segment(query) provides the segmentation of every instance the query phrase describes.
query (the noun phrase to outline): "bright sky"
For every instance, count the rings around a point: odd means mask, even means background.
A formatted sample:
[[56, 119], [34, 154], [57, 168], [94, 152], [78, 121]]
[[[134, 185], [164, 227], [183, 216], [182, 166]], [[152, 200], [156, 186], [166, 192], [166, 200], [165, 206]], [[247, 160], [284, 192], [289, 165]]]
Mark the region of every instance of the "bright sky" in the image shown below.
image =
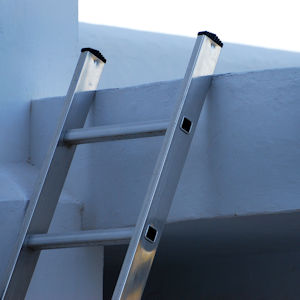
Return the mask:
[[172, 0], [106, 0], [79, 0], [79, 21], [83, 22], [128, 28], [133, 29], [195, 37], [198, 31], [207, 30], [217, 34], [221, 40], [229, 42], [245, 44], [271, 48], [275, 48], [300, 52], [300, 0], [283, 0], [279, 1], [275, 0], [222, 0], [184, 0], [180, 1]]

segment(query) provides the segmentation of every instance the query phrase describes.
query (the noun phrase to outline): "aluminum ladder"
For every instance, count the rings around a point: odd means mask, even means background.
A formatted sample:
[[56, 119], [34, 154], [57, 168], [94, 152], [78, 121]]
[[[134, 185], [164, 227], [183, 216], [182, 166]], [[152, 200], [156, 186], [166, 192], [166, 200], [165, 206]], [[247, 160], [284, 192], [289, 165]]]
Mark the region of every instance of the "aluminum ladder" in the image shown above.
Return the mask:
[[[89, 48], [82, 49], [65, 101], [56, 131], [45, 159], [36, 185], [25, 214], [24, 220], [6, 272], [0, 287], [1, 299], [24, 299], [39, 257], [41, 250], [71, 247], [122, 244], [130, 242], [112, 298], [113, 300], [122, 299], [141, 299], [142, 295], [180, 177], [190, 146], [203, 104], [211, 83], [213, 73], [223, 44], [214, 34], [205, 31], [198, 34], [184, 78], [179, 92], [177, 105], [170, 123], [161, 122], [140, 124], [125, 127], [111, 126], [88, 128], [82, 129], [95, 94], [102, 71], [106, 61], [99, 51]], [[164, 141], [135, 228], [128, 228], [104, 230], [93, 230], [64, 234], [47, 234], [48, 230], [68, 172], [77, 144], [154, 136], [165, 135]], [[200, 81], [192, 81], [193, 77], [206, 76]]]

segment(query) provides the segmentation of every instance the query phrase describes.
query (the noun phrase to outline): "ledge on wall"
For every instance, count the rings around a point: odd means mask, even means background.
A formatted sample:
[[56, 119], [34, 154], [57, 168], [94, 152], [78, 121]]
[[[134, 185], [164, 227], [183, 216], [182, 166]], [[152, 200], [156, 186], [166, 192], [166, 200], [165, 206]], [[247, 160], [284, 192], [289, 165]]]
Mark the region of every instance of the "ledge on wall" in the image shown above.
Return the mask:
[[[300, 68], [218, 75], [214, 77], [211, 90], [205, 103], [188, 158], [180, 181], [169, 217], [169, 222], [226, 216], [274, 213], [299, 210], [300, 178], [299, 168], [300, 162], [300, 151], [298, 135], [300, 106], [297, 96], [300, 92]], [[135, 140], [106, 142], [97, 144], [80, 145], [66, 183], [66, 188], [82, 199], [84, 207], [83, 223], [84, 229], [107, 228], [130, 226], [134, 224], [149, 182], [155, 161], [162, 142], [162, 136]], [[88, 126], [119, 124], [169, 119], [173, 109], [177, 91], [180, 80], [167, 82], [162, 82], [126, 88], [97, 91]], [[46, 151], [48, 138], [64, 98], [54, 98], [32, 101], [32, 132], [31, 153], [32, 163], [39, 164], [42, 153]]]

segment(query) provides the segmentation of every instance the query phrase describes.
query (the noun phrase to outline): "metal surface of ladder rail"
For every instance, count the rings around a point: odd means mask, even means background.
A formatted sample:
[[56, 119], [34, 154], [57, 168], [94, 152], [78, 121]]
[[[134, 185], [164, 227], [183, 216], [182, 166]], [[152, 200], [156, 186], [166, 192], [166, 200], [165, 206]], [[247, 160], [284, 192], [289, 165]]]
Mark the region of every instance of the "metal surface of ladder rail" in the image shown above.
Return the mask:
[[[47, 233], [59, 198], [76, 148], [76, 145], [70, 147], [63, 144], [63, 137], [65, 132], [71, 129], [83, 127], [91, 104], [95, 94], [104, 65], [106, 61], [99, 51], [89, 48], [83, 48], [81, 52], [64, 104], [57, 128], [45, 158], [31, 198], [27, 207], [23, 223], [10, 259], [5, 277], [1, 281], [0, 291], [2, 300], [20, 300], [24, 299], [40, 254], [39, 250], [34, 251], [30, 248], [23, 245], [28, 235]], [[78, 93], [86, 91], [90, 93]]]
[[[216, 35], [206, 32], [200, 32], [196, 41], [179, 94], [177, 106], [172, 119], [165, 136], [161, 151], [158, 157], [149, 187], [145, 198], [144, 203], [139, 215], [136, 226], [125, 257], [117, 283], [112, 298], [114, 300], [137, 300], [141, 299], [143, 292], [163, 230], [189, 149], [196, 127], [204, 101], [210, 86], [212, 77], [207, 75], [213, 74], [221, 49], [223, 45]], [[202, 81], [192, 81], [192, 77], [205, 76]]]

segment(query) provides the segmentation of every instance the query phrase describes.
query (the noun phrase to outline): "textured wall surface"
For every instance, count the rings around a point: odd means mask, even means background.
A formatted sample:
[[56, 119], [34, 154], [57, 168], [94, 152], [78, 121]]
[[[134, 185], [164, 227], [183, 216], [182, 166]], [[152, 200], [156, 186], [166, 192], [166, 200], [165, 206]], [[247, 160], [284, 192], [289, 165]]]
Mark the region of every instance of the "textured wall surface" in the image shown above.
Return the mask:
[[[41, 256], [37, 265], [26, 299], [30, 300], [49, 299], [92, 299], [101, 298], [102, 292], [102, 271], [103, 249], [99, 248], [79, 248], [77, 249], [62, 249], [58, 250], [44, 251]], [[32, 192], [34, 182], [38, 173], [38, 169], [28, 164], [2, 164], [0, 170], [0, 234], [1, 238], [0, 255], [1, 259], [0, 268], [0, 277], [6, 270], [6, 263], [9, 259], [11, 250], [14, 244], [19, 231], [27, 202]], [[78, 231], [82, 229], [82, 205], [74, 200], [73, 196], [64, 191], [62, 195], [50, 229], [51, 232], [63, 232]]]
[[[276, 212], [299, 209], [300, 175], [298, 171], [300, 163], [299, 137], [298, 132], [300, 107], [298, 97], [300, 90], [300, 69], [285, 69], [235, 74], [218, 75], [214, 77], [211, 90], [203, 109], [195, 136], [169, 218], [174, 221], [204, 217], [243, 215]], [[79, 146], [77, 156], [78, 166], [72, 166], [70, 177], [65, 187], [79, 196], [80, 192], [77, 182], [82, 181], [82, 161], [88, 160], [88, 179], [84, 180], [88, 194], [85, 198], [84, 225], [88, 228], [125, 226], [134, 224], [162, 141], [162, 136], [135, 140], [118, 141]], [[170, 118], [176, 99], [176, 92], [181, 81], [172, 81], [127, 88], [98, 91], [90, 117], [92, 125], [124, 124], [136, 122], [161, 120]], [[62, 104], [62, 98], [34, 101], [32, 110], [33, 114], [31, 162], [38, 165], [42, 155], [45, 151], [51, 123], [42, 121], [47, 117], [55, 122], [55, 113]]]
[[[298, 96], [300, 89], [300, 68], [219, 75], [213, 78], [212, 87], [205, 103], [194, 139], [169, 217], [169, 224], [145, 294], [145, 299], [195, 299], [254, 299], [297, 299], [300, 294], [297, 285], [300, 242], [298, 237], [300, 181], [299, 169], [300, 163], [299, 136], [298, 132], [300, 108]], [[109, 142], [79, 146], [64, 189], [75, 195], [83, 206], [83, 229], [91, 229], [133, 225], [141, 205], [162, 140], [158, 137], [145, 139]], [[168, 119], [171, 114], [180, 81], [171, 81], [126, 88], [98, 91], [89, 118], [88, 126], [120, 124]], [[31, 164], [39, 166], [46, 149], [49, 136], [63, 102], [63, 98], [35, 100], [32, 105]], [[105, 252], [106, 274], [104, 285], [105, 299], [109, 299], [123, 253], [121, 249], [106, 248]], [[285, 281], [281, 290], [277, 288], [281, 281]], [[160, 274], [169, 279], [163, 282]], [[45, 123], [46, 115], [52, 122]]]
[[[0, 48], [1, 108], [1, 127], [0, 140], [5, 146], [0, 149], [0, 162], [17, 162], [26, 160], [28, 155], [29, 102], [33, 99], [62, 95], [66, 93], [76, 62], [81, 47], [90, 46], [100, 49], [108, 60], [105, 72], [100, 87], [106, 88], [121, 87], [172, 79], [182, 78], [195, 40], [189, 38], [86, 24], [77, 24], [77, 1], [33, 1], [29, 3], [20, 0], [12, 1], [5, 0], [0, 3]], [[229, 44], [225, 44], [217, 69], [217, 73], [246, 71], [271, 68], [294, 67], [299, 66], [300, 54], [296, 53]]]
[[[99, 87], [110, 88], [123, 87], [165, 80], [170, 80], [183, 78], [194, 43], [194, 38], [140, 31], [126, 29], [92, 24], [79, 23], [79, 43], [80, 47], [84, 47], [88, 46], [96, 48], [103, 52], [107, 59], [107, 65]], [[216, 73], [241, 72], [269, 69], [293, 67], [300, 67], [300, 53], [276, 50], [229, 43], [225, 41], [216, 69]], [[200, 28], [199, 31], [204, 30]]]
[[77, 56], [77, 2], [72, 0], [63, 1], [55, 0], [39, 1], [5, 0], [0, 2], [0, 69], [1, 89], [0, 93], [1, 99], [0, 122], [0, 142], [2, 146], [0, 150], [0, 162], [17, 162], [26, 160], [28, 155], [29, 113], [31, 99], [35, 98], [65, 94], [74, 69]]
[[[77, 44], [78, 40], [77, 1], [71, 0], [62, 1], [54, 0], [37, 1], [5, 0], [0, 2], [0, 100], [1, 104], [0, 115], [0, 231], [1, 242], [0, 251], [0, 278], [5, 270], [8, 259], [21, 225], [21, 221], [39, 169], [27, 163], [29, 154], [30, 116], [30, 101], [35, 98], [58, 95], [65, 95], [78, 57]], [[102, 290], [102, 269], [103, 249], [69, 249], [43, 253], [39, 262], [26, 299], [84, 299], [101, 298]], [[73, 231], [82, 229], [82, 205], [64, 191], [51, 231]]]

